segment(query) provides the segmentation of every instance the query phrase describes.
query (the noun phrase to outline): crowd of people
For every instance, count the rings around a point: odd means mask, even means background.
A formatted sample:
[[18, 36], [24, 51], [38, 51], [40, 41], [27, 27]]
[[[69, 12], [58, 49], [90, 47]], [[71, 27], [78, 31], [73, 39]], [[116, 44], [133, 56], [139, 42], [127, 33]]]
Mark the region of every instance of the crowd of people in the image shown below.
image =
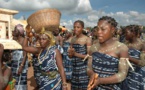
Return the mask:
[[[85, 26], [83, 21], [79, 20], [75, 21], [73, 25], [73, 30], [67, 30], [62, 32], [60, 27], [56, 30], [52, 31], [47, 30], [44, 26], [39, 34], [35, 33], [34, 30], [29, 25], [24, 29], [22, 25], [19, 24], [15, 26], [13, 33], [13, 39], [17, 41], [22, 47], [22, 49], [16, 50], [4, 50], [4, 46], [0, 43], [0, 90], [13, 90], [14, 87], [17, 90], [27, 90], [27, 81], [28, 59], [28, 54], [30, 54], [32, 58], [32, 63], [34, 70], [34, 75], [37, 86], [36, 90], [145, 90], [145, 43], [143, 34], [143, 28], [138, 25], [129, 25], [122, 28], [118, 28], [118, 24], [115, 19], [109, 16], [102, 16], [98, 21], [96, 26], [92, 30], [88, 31], [84, 31]], [[6, 89], [9, 87], [11, 89]]]

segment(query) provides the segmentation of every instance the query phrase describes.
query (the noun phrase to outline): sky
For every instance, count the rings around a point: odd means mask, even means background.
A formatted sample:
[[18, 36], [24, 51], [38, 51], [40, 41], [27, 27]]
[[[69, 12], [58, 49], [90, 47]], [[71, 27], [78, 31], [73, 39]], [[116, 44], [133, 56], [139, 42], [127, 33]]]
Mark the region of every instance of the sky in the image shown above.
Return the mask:
[[38, 10], [46, 8], [55, 8], [61, 11], [61, 18], [60, 25], [64, 26], [69, 29], [71, 29], [73, 28], [73, 24], [76, 20], [80, 20], [84, 21], [85, 25], [85, 27], [93, 27], [97, 25], [98, 19], [102, 17], [103, 16], [110, 16], [114, 18], [118, 22], [118, 26], [124, 26], [132, 24], [144, 25], [145, 27], [145, 0], [0, 0], [0, 8], [10, 9], [19, 11], [19, 13], [15, 15], [14, 16], [15, 19], [24, 19], [24, 16], [26, 20], [30, 15]]

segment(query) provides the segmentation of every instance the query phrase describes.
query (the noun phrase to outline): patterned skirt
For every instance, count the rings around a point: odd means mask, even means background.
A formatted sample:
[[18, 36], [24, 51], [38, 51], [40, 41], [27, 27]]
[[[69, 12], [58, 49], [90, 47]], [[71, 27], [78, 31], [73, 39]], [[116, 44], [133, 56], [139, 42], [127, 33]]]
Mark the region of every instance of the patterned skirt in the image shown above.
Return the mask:
[[16, 90], [27, 90], [27, 74], [28, 62], [26, 62], [24, 68], [23, 66], [23, 70], [21, 74], [22, 75], [17, 75], [18, 70], [21, 64], [21, 62], [19, 61], [12, 61], [12, 66], [11, 64], [12, 68], [11, 66], [12, 70], [12, 74], [14, 79], [16, 79], [16, 83], [15, 86]]
[[[72, 64], [73, 68], [72, 73], [72, 81], [71, 79], [72, 83], [72, 90], [87, 90], [88, 82], [89, 82], [89, 78], [87, 74], [87, 59], [86, 61], [82, 61], [83, 59], [82, 58], [74, 57], [72, 59]], [[86, 54], [86, 45], [82, 45], [84, 46], [78, 44], [74, 44], [73, 47], [74, 47], [76, 52], [82, 54]]]

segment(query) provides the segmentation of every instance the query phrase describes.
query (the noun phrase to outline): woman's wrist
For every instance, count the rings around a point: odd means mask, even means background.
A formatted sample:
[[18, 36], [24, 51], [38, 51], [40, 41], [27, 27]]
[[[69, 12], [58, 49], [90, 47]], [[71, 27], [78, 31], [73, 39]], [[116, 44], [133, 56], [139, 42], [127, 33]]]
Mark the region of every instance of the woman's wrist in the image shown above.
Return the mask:
[[67, 83], [65, 82], [63, 82], [62, 85], [63, 88], [67, 88]]
[[98, 77], [98, 85], [102, 84], [101, 83], [101, 78]]
[[22, 64], [19, 66], [24, 67], [24, 65]]

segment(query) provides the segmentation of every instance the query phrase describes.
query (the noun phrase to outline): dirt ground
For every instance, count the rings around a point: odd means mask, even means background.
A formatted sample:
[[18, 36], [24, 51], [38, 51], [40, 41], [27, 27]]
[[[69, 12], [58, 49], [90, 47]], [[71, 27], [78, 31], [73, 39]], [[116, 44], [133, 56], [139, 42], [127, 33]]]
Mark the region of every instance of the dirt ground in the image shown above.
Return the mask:
[[37, 87], [34, 77], [33, 67], [32, 66], [28, 68], [27, 81], [28, 90], [37, 90], [36, 87]]

